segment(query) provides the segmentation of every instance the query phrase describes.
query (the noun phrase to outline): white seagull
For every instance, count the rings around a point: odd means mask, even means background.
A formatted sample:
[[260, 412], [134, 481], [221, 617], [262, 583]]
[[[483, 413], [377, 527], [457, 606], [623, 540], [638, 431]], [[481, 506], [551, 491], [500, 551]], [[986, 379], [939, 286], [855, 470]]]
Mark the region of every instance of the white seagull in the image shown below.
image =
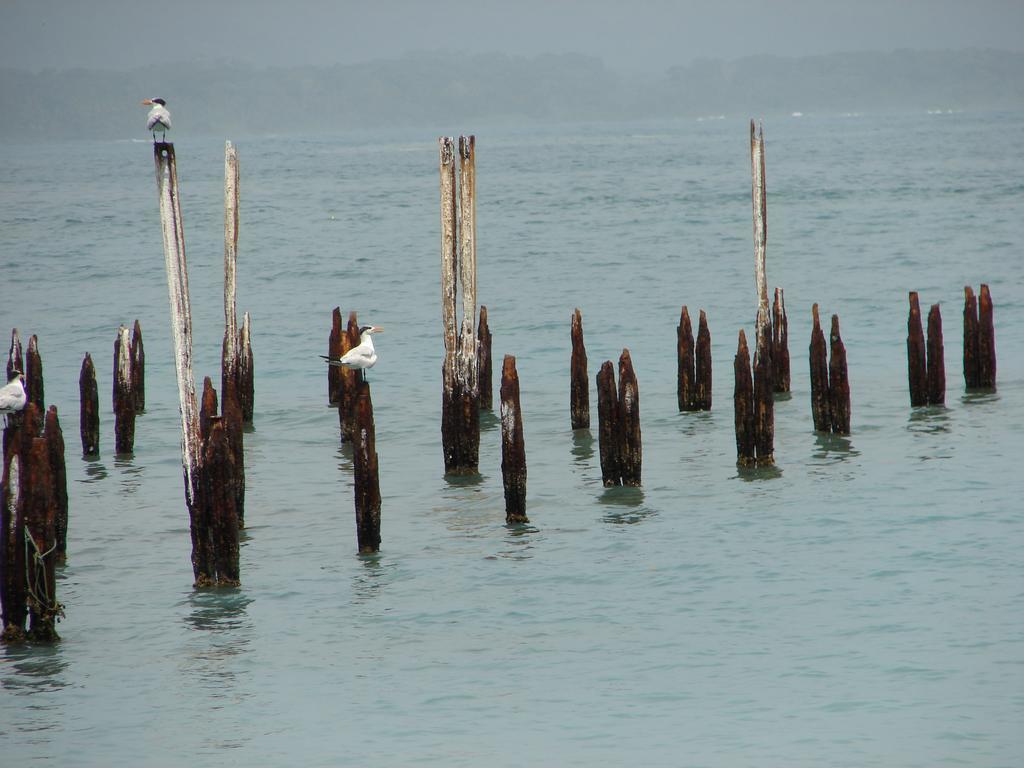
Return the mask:
[[27, 397], [23, 382], [24, 376], [20, 371], [14, 371], [8, 383], [0, 389], [0, 412], [3, 416], [3, 426], [6, 430], [8, 423], [7, 418], [8, 414], [21, 411], [26, 407]]
[[171, 116], [169, 110], [167, 110], [165, 100], [161, 98], [145, 99], [141, 105], [152, 107], [148, 115], [147, 124], [147, 128], [153, 135], [154, 143], [156, 140], [155, 133], [160, 132], [164, 142], [166, 138], [165, 133], [171, 129]]
[[330, 366], [340, 366], [361, 371], [373, 367], [377, 360], [377, 356], [372, 339], [372, 334], [382, 332], [383, 328], [375, 326], [361, 326], [359, 329], [360, 343], [338, 358], [320, 355]]

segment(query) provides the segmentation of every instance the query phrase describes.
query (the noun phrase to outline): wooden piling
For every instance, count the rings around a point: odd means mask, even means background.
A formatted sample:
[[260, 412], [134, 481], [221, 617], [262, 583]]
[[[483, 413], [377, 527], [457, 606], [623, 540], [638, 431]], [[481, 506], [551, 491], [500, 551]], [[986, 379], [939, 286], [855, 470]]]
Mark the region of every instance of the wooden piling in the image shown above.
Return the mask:
[[695, 364], [696, 351], [691, 322], [687, 307], [683, 304], [681, 312], [680, 321], [677, 327], [677, 405], [679, 411], [690, 411], [697, 410], [695, 404], [696, 399]]
[[129, 330], [123, 324], [119, 329], [114, 346], [113, 391], [113, 407], [115, 422], [115, 453], [120, 454], [131, 454], [133, 450], [136, 410], [132, 384], [133, 379], [132, 374]]
[[812, 305], [813, 324], [809, 349], [810, 389], [812, 418], [815, 432], [831, 432], [832, 424], [830, 407], [829, 376], [826, 342], [820, 323], [818, 303]]
[[138, 319], [135, 319], [130, 346], [132, 384], [131, 384], [136, 413], [143, 413], [145, 409], [145, 355], [141, 327]]
[[614, 368], [611, 361], [604, 361], [596, 377], [596, 383], [598, 403], [598, 433], [599, 451], [603, 485], [607, 487], [621, 485], [620, 453], [619, 446], [619, 400], [616, 389]]
[[994, 309], [988, 284], [980, 284], [978, 307], [979, 320], [978, 327], [978, 386], [982, 388], [995, 389], [996, 385], [996, 357], [994, 325]]
[[964, 286], [965, 301], [963, 316], [963, 370], [966, 390], [978, 389], [980, 380], [979, 371], [979, 322], [977, 301], [971, 286]]
[[[354, 415], [353, 411], [358, 389], [358, 385], [362, 378], [362, 372], [344, 367], [335, 366], [339, 371], [337, 379], [338, 390], [337, 395], [340, 437], [342, 442], [354, 442], [357, 436], [354, 425]], [[352, 310], [349, 314], [346, 328], [340, 339], [340, 357], [359, 344], [359, 325], [356, 312]]]
[[53, 486], [55, 510], [55, 544], [54, 559], [59, 564], [66, 562], [68, 518], [69, 509], [66, 476], [65, 445], [56, 407], [51, 405], [47, 411], [44, 422], [43, 438], [46, 442]]
[[639, 388], [628, 349], [623, 349], [619, 362], [619, 401], [618, 405], [620, 437], [618, 442], [620, 453], [619, 465], [623, 486], [641, 486], [642, 452]]
[[240, 344], [241, 350], [239, 376], [239, 392], [242, 411], [243, 423], [252, 425], [254, 417], [254, 358], [251, 345], [251, 319], [249, 313], [245, 311], [240, 332]]
[[845, 346], [840, 335], [838, 315], [833, 314], [831, 321], [829, 375], [829, 402], [830, 428], [833, 434], [846, 435], [850, 434], [851, 420], [850, 388], [849, 384]]
[[940, 308], [938, 304], [933, 304], [930, 309], [928, 317], [927, 358], [926, 376], [927, 380], [927, 400], [929, 405], [944, 405], [945, 388], [944, 349]]
[[12, 376], [15, 372], [25, 373], [25, 365], [22, 344], [19, 332], [17, 328], [13, 328], [11, 334], [11, 340], [7, 364], [6, 377], [5, 382], [10, 380]]
[[366, 381], [360, 381], [355, 395], [353, 409], [354, 435], [353, 469], [354, 473], [354, 501], [356, 521], [358, 553], [369, 554], [378, 552], [380, 547], [381, 503], [378, 470], [378, 455], [375, 448], [375, 431], [370, 386]]
[[49, 642], [60, 640], [54, 625], [64, 613], [56, 598], [55, 564], [56, 560], [56, 520], [57, 508], [47, 440], [33, 436], [27, 457], [22, 494], [24, 506], [25, 535], [26, 599], [29, 615], [28, 639], [37, 642]]
[[492, 337], [488, 324], [487, 306], [481, 305], [480, 310], [477, 336], [478, 376], [480, 395], [480, 409], [493, 410], [492, 363]]
[[908, 376], [911, 406], [916, 407], [928, 404], [928, 383], [926, 346], [920, 311], [918, 293], [914, 291], [909, 291], [909, 306], [907, 347], [908, 357]]
[[570, 366], [570, 414], [571, 430], [590, 428], [588, 362], [584, 341], [582, 319], [580, 309], [576, 308], [571, 320], [571, 344], [572, 348]]
[[133, 452], [136, 410], [136, 400], [133, 388], [134, 379], [132, 364], [131, 343], [128, 330], [123, 324], [119, 328], [114, 347], [113, 388], [113, 408], [115, 419], [115, 452], [119, 454], [129, 454]]
[[[342, 320], [340, 307], [335, 307], [332, 312], [332, 324], [328, 342], [328, 358], [339, 359], [343, 353], [341, 349], [342, 329]], [[340, 394], [340, 380], [341, 366], [327, 365], [328, 404], [333, 406], [337, 406]]]
[[500, 388], [500, 409], [502, 433], [502, 471], [507, 524], [520, 524], [529, 522], [526, 512], [526, 493], [527, 471], [520, 400], [520, 391], [515, 356], [504, 355]]
[[737, 450], [737, 464], [741, 466], [753, 466], [756, 462], [754, 387], [749, 351], [744, 331], [740, 329], [739, 334], [737, 352], [734, 359], [734, 400], [735, 430]]
[[80, 432], [83, 456], [99, 456], [100, 434], [98, 390], [94, 365], [90, 355], [86, 353], [82, 366], [79, 379], [80, 397]]
[[222, 344], [221, 375], [221, 415], [223, 419], [223, 429], [232, 458], [229, 472], [230, 486], [229, 490], [233, 495], [233, 512], [237, 519], [239, 527], [244, 527], [245, 488], [243, 415], [242, 398], [242, 364], [243, 352], [237, 321], [237, 253], [239, 222], [239, 167], [236, 148], [228, 141], [225, 146], [224, 189], [224, 305], [225, 327]]
[[774, 465], [774, 370], [771, 356], [772, 344], [770, 327], [763, 325], [759, 330], [753, 363], [753, 382], [755, 443], [756, 465], [761, 466]]
[[[476, 311], [475, 186], [475, 138], [462, 136], [459, 141], [459, 168], [458, 207], [455, 198], [454, 141], [449, 137], [440, 138], [442, 316], [446, 353], [442, 368], [443, 386], [442, 409], [442, 441], [446, 473], [476, 473], [479, 459], [479, 407], [480, 398], [474, 322]], [[456, 327], [456, 285], [461, 286], [462, 320]]]
[[711, 337], [705, 311], [701, 309], [699, 313], [698, 333], [696, 343], [695, 368], [695, 388], [694, 405], [696, 410], [708, 411], [712, 410], [712, 370]]
[[34, 403], [41, 412], [45, 410], [44, 384], [41, 357], [39, 352], [37, 335], [33, 334], [30, 338], [25, 356], [25, 388], [28, 402]]
[[785, 393], [790, 391], [790, 359], [788, 347], [788, 319], [786, 313], [784, 298], [784, 290], [780, 287], [775, 288], [772, 316], [772, 351], [771, 356], [774, 375], [774, 392]]
[[0, 482], [0, 546], [3, 566], [0, 570], [0, 606], [2, 610], [2, 631], [0, 641], [8, 644], [25, 640], [25, 625], [28, 611], [25, 584], [25, 557], [24, 508], [22, 495], [24, 467], [20, 447], [20, 426], [15, 426], [4, 431], [12, 433], [11, 449], [6, 451], [3, 457], [3, 470]]
[[228, 432], [225, 418], [218, 415], [218, 396], [209, 377], [205, 377], [199, 416], [201, 452], [203, 461], [197, 472], [198, 479], [196, 501], [199, 524], [195, 530], [193, 564], [198, 571], [196, 587], [217, 586], [239, 586], [239, 530], [241, 523], [238, 516], [237, 501], [238, 467]]

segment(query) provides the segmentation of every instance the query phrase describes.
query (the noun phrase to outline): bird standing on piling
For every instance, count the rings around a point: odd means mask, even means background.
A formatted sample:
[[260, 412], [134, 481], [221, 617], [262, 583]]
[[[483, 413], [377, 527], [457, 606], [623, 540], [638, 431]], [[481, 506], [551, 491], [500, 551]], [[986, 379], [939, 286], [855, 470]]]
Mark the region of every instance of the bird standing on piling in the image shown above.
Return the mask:
[[359, 329], [360, 343], [351, 349], [339, 358], [333, 358], [328, 356], [320, 355], [330, 366], [340, 366], [361, 371], [373, 367], [377, 360], [377, 356], [372, 339], [372, 334], [382, 332], [383, 328], [375, 326], [361, 326]]
[[160, 98], [153, 99], [145, 99], [141, 105], [152, 107], [148, 115], [147, 124], [147, 128], [153, 135], [154, 144], [156, 141], [156, 133], [160, 132], [162, 137], [161, 140], [165, 141], [165, 133], [171, 129], [171, 116], [164, 99]]
[[9, 382], [0, 389], [0, 413], [3, 417], [3, 427], [6, 428], [8, 424], [7, 420], [8, 414], [21, 411], [25, 408], [27, 401], [27, 396], [24, 386], [24, 375], [18, 371], [13, 371]]

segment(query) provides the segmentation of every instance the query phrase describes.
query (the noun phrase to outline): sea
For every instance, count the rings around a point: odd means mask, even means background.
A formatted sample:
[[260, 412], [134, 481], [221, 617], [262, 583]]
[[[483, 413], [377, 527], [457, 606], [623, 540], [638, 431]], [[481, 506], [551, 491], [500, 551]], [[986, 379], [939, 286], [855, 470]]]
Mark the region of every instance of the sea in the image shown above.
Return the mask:
[[[1024, 766], [1024, 147], [1024, 114], [939, 111], [898, 114], [798, 114], [765, 118], [768, 285], [785, 289], [793, 386], [775, 401], [775, 467], [737, 468], [732, 397], [738, 332], [752, 341], [756, 307], [747, 117], [546, 125], [450, 125], [442, 132], [476, 134], [478, 301], [489, 309], [496, 386], [504, 354], [516, 357], [524, 425], [529, 525], [505, 525], [498, 409], [482, 413], [479, 474], [445, 477], [440, 430], [442, 340], [438, 131], [401, 128], [318, 136], [191, 136], [177, 118], [175, 141], [191, 295], [195, 375], [218, 384], [223, 315], [223, 163], [225, 139], [237, 146], [240, 168], [238, 311], [251, 313], [255, 370], [255, 423], [245, 434], [246, 504], [239, 588], [193, 589], [168, 299], [151, 141], [142, 130], [112, 141], [0, 144], [0, 328], [39, 338], [47, 405], [57, 405], [67, 447], [68, 562], [58, 570], [59, 643], [0, 646], [0, 763], [12, 766], [369, 766], [1002, 767]], [[382, 500], [382, 547], [374, 557], [356, 554], [352, 446], [341, 443], [324, 364], [334, 307], [381, 327], [371, 381]], [[643, 448], [642, 487], [602, 487], [594, 378], [603, 360], [615, 361], [628, 348], [638, 377]], [[850, 436], [814, 433], [807, 357], [813, 303], [826, 323], [837, 314], [848, 357], [852, 409]], [[910, 407], [906, 347], [909, 291], [943, 311], [946, 405]], [[131, 455], [115, 455], [110, 398], [116, 330], [139, 319], [146, 350], [146, 402]], [[995, 391], [965, 392], [961, 366], [963, 287], [988, 284], [993, 294], [998, 371]], [[679, 413], [676, 398], [676, 329], [684, 304], [694, 319], [705, 309], [712, 338], [713, 406], [708, 413]], [[594, 427], [573, 432], [569, 419], [570, 318], [582, 311]], [[86, 352], [96, 361], [101, 399], [101, 455], [80, 456], [78, 375]]]

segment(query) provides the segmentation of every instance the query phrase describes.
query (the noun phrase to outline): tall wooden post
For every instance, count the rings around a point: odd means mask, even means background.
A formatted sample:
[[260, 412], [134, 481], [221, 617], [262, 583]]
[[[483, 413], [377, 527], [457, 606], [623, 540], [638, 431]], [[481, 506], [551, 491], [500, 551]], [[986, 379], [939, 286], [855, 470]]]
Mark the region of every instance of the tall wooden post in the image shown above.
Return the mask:
[[380, 550], [381, 507], [378, 470], [378, 457], [375, 447], [375, 429], [369, 383], [360, 380], [356, 393], [353, 407], [354, 433], [354, 495], [358, 550], [360, 554], [371, 554]]
[[908, 377], [911, 407], [927, 405], [928, 401], [928, 394], [926, 352], [926, 346], [920, 311], [918, 293], [912, 290], [909, 294], [909, 308], [907, 346], [908, 358]]
[[130, 337], [127, 327], [120, 325], [114, 347], [113, 394], [113, 408], [115, 419], [115, 452], [119, 454], [131, 454], [133, 450], [136, 410], [136, 403], [132, 388], [132, 377]]
[[94, 365], [90, 355], [86, 353], [81, 369], [79, 382], [80, 392], [80, 431], [83, 456], [99, 456], [99, 441], [100, 435], [98, 390]]
[[[755, 256], [755, 279], [758, 297], [755, 336], [756, 344], [755, 359], [760, 352], [762, 362], [774, 382], [773, 367], [771, 360], [771, 318], [768, 297], [766, 262], [767, 224], [767, 213], [765, 171], [765, 151], [762, 125], [756, 131], [754, 121], [750, 121], [750, 142], [752, 186], [753, 236]], [[762, 338], [769, 340], [767, 345], [762, 345]]]
[[818, 303], [812, 305], [813, 324], [809, 349], [810, 389], [812, 418], [815, 432], [831, 432], [830, 396], [829, 391], [829, 376], [826, 341], [820, 323]]
[[527, 470], [520, 400], [519, 384], [515, 356], [504, 355], [500, 391], [500, 405], [502, 436], [502, 471], [507, 524], [529, 523], [526, 513], [526, 492]]
[[587, 355], [584, 343], [582, 321], [580, 309], [576, 308], [571, 321], [571, 342], [572, 350], [570, 364], [570, 420], [572, 430], [590, 428], [589, 393], [589, 383], [587, 365]]
[[221, 413], [224, 420], [223, 429], [233, 456], [230, 476], [234, 498], [234, 511], [240, 527], [244, 527], [245, 489], [243, 414], [242, 399], [242, 350], [237, 322], [237, 253], [239, 218], [239, 167], [236, 148], [228, 141], [225, 146], [224, 189], [224, 303], [225, 328], [222, 345], [221, 386]]
[[933, 304], [930, 309], [928, 317], [927, 358], [927, 394], [928, 404], [935, 405], [944, 404], [945, 390], [944, 349], [940, 308], [938, 304]]

